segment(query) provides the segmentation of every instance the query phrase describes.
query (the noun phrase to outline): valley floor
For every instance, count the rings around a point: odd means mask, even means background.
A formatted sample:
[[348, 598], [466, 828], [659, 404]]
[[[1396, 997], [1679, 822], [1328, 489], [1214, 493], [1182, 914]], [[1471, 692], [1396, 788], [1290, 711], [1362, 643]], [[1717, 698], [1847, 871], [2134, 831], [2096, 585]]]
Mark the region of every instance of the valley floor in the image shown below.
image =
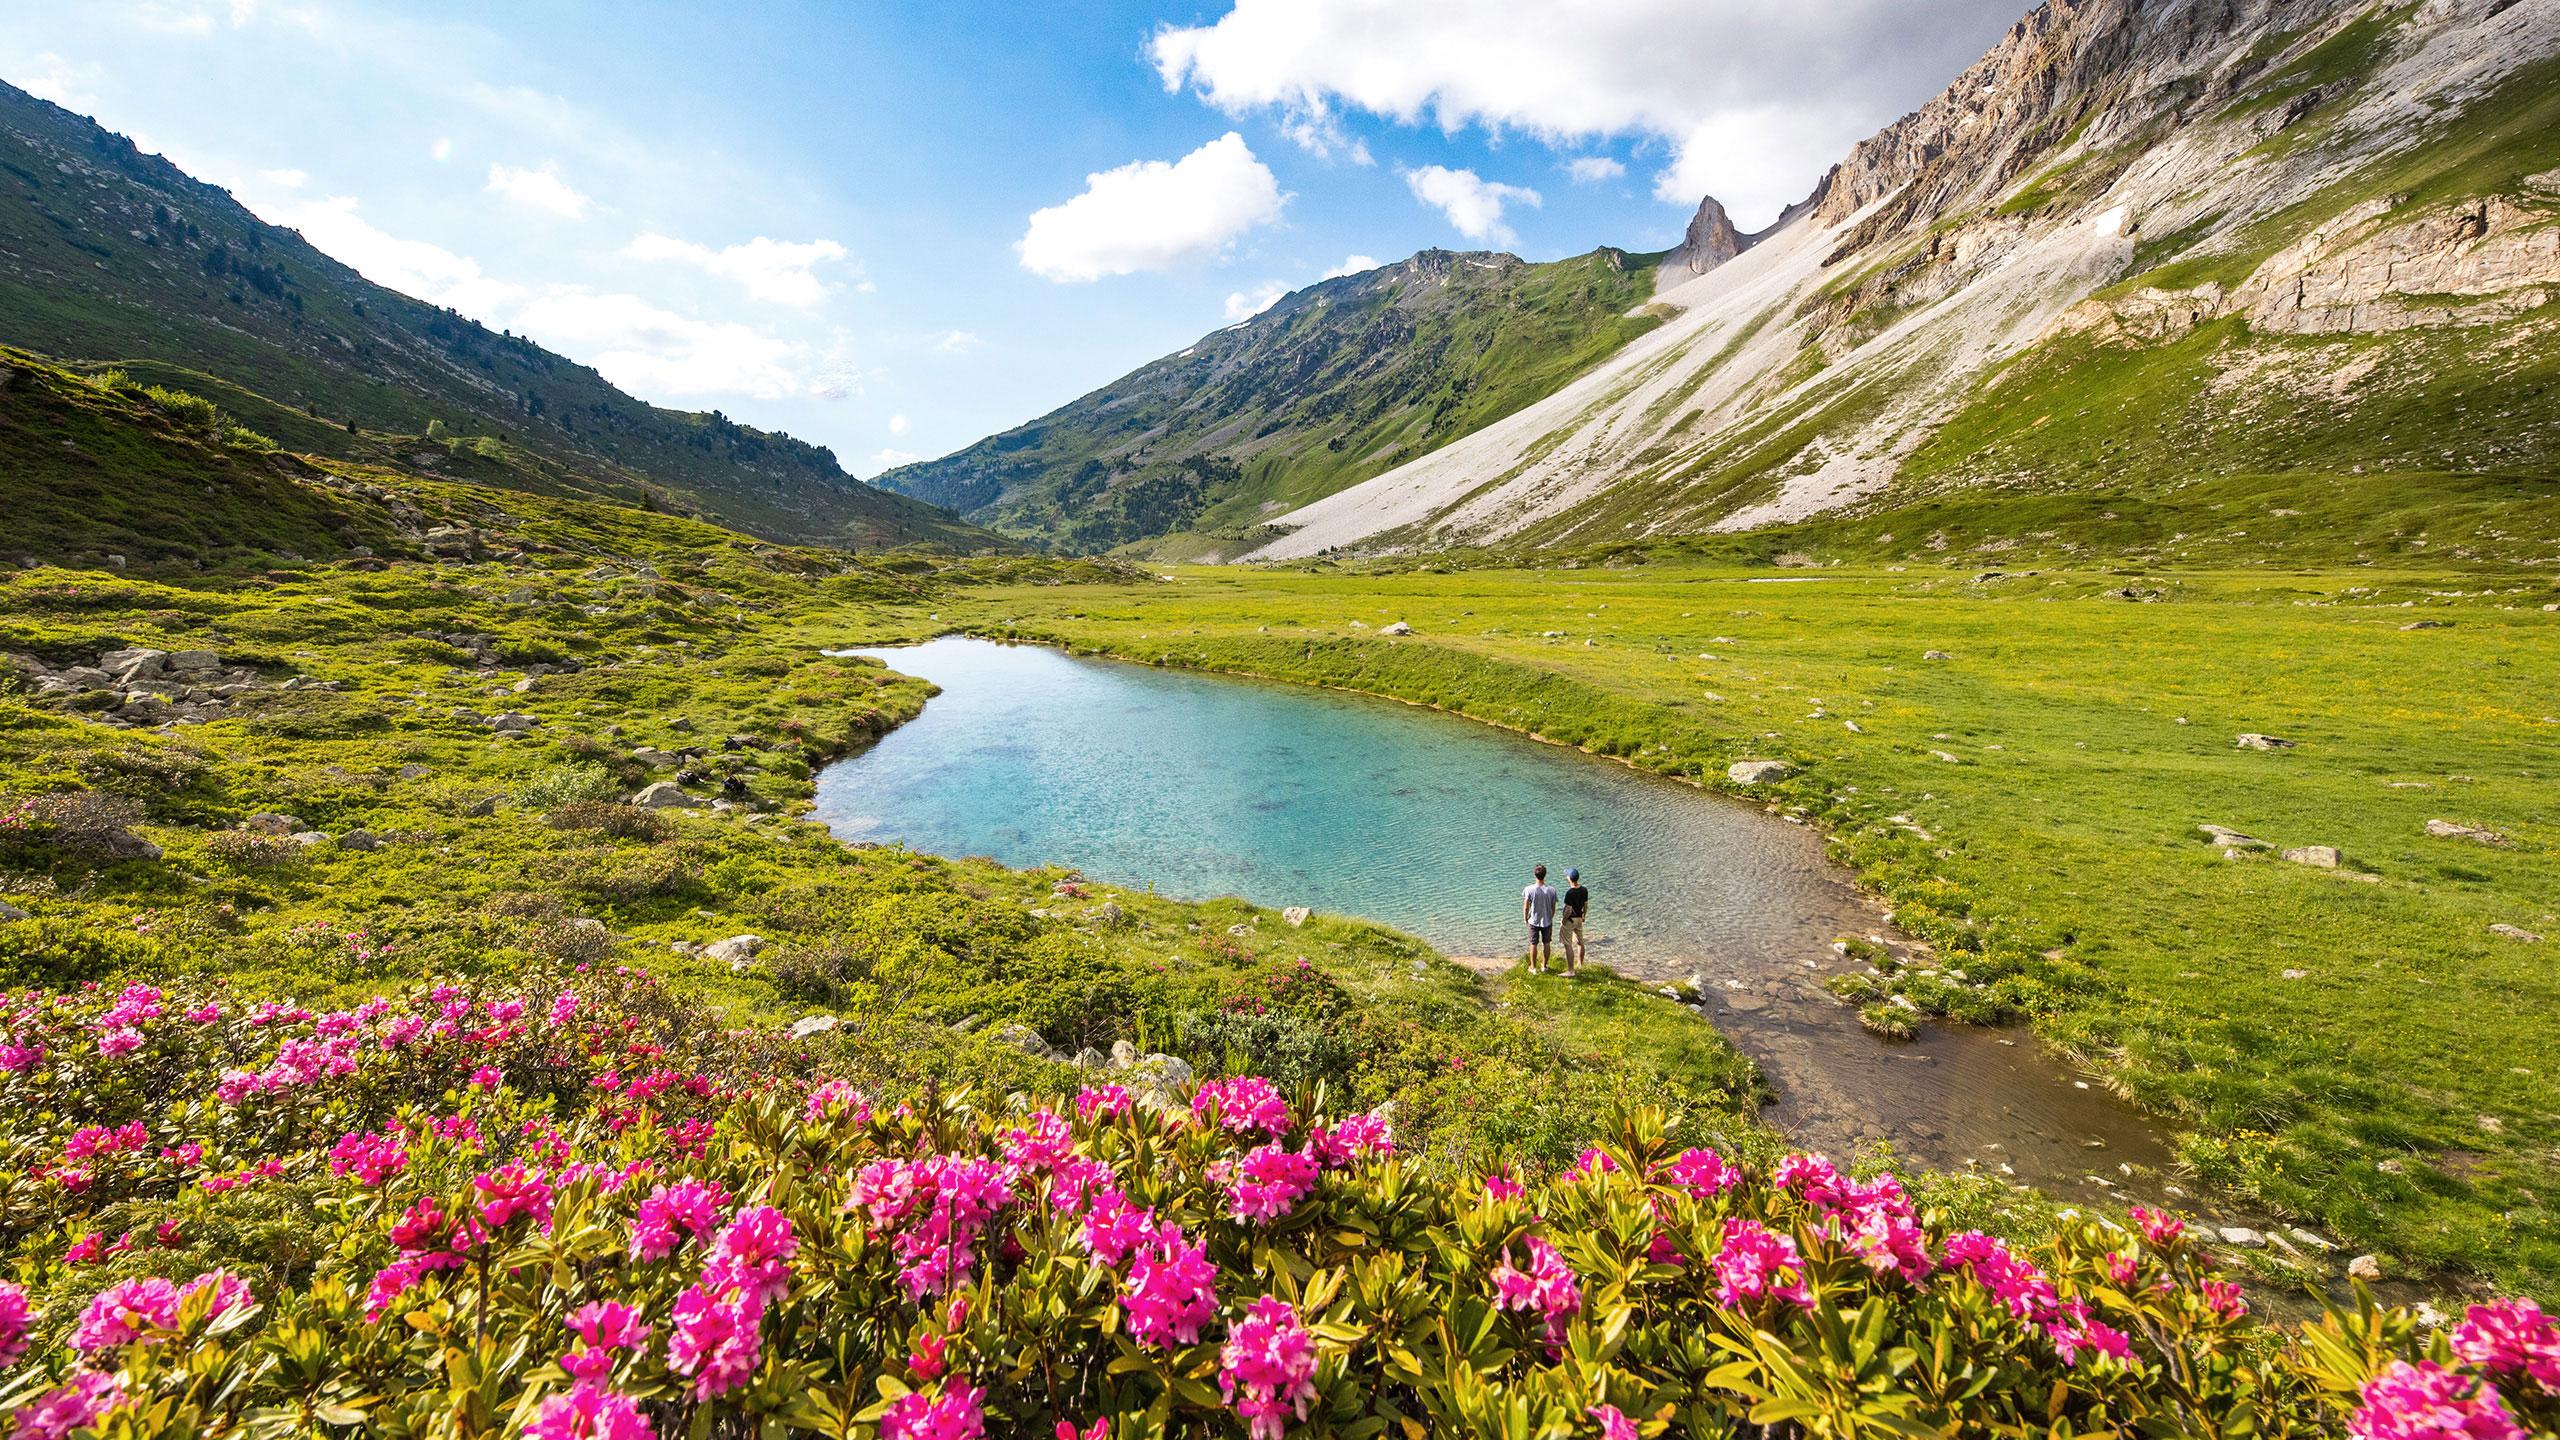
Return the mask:
[[[1349, 575], [1201, 568], [1149, 586], [988, 589], [940, 610], [941, 622], [1148, 661], [1358, 689], [1452, 710], [1725, 788], [1731, 761], [1776, 758], [1797, 769], [1749, 792], [1825, 825], [1842, 857], [1972, 984], [1881, 975], [1857, 999], [1898, 991], [1931, 1011], [1982, 1020], [2027, 1019], [2179, 1128], [2183, 1155], [2207, 1183], [2385, 1255], [2386, 1269], [2471, 1270], [2547, 1290], [2560, 1274], [2560, 1109], [2551, 1082], [2560, 1069], [2560, 817], [2560, 693], [2560, 592], [2547, 575], [2407, 572], [2122, 574], [1779, 571], [1650, 568]], [[2243, 733], [2292, 742], [2272, 750], [2243, 746]], [[2272, 848], [2208, 838], [2217, 825]]]

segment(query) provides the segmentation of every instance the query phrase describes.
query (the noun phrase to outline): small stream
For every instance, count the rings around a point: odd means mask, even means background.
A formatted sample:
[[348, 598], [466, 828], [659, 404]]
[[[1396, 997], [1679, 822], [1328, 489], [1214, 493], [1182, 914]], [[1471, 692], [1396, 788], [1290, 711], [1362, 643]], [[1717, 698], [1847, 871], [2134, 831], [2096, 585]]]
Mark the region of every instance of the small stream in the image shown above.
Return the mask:
[[839, 836], [1026, 866], [1061, 863], [1103, 881], [1194, 900], [1222, 895], [1362, 916], [1408, 930], [1454, 956], [1518, 956], [1526, 945], [1516, 919], [1531, 863], [1581, 868], [1592, 891], [1592, 955], [1622, 974], [1655, 982], [1701, 975], [1715, 1024], [1764, 1067], [1778, 1095], [1766, 1117], [1800, 1144], [1845, 1155], [1877, 1140], [1935, 1168], [1983, 1167], [2063, 1196], [2154, 1195], [2171, 1155], [2151, 1124], [2025, 1033], [1932, 1024], [1912, 1043], [1874, 1038], [1819, 982], [1856, 963], [1833, 955], [1829, 942], [1846, 933], [1905, 943], [1824, 854], [1819, 835], [1738, 801], [1462, 719], [1368, 697], [1067, 656], [1051, 649], [951, 638], [869, 654], [942, 687], [920, 717], [820, 776], [817, 813]]

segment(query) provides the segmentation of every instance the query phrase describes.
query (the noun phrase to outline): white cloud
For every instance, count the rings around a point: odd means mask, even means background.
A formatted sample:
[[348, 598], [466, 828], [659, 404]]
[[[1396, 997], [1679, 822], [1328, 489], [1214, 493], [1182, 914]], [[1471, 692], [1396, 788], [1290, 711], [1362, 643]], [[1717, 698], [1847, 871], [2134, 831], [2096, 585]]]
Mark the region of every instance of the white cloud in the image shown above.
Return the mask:
[[432, 142], [429, 150], [430, 158], [441, 163], [449, 160], [454, 152], [454, 144], [450, 137], [441, 136]]
[[809, 347], [735, 322], [698, 320], [669, 311], [637, 296], [556, 286], [514, 310], [513, 326], [547, 345], [582, 358], [617, 386], [644, 395], [688, 400], [736, 393], [770, 401], [815, 394], [828, 383], [818, 372], [818, 360]]
[[818, 264], [845, 261], [849, 252], [836, 241], [784, 242], [760, 236], [719, 250], [653, 232], [637, 236], [621, 253], [631, 259], [680, 263], [740, 284], [751, 298], [804, 308], [821, 302], [831, 288], [813, 272]]
[[893, 448], [883, 448], [869, 457], [869, 464], [874, 475], [916, 461], [922, 457], [916, 453]]
[[307, 172], [292, 168], [261, 170], [257, 173], [259, 179], [280, 189], [295, 190], [303, 188], [309, 180]]
[[1542, 197], [1533, 189], [1484, 180], [1472, 171], [1433, 165], [1405, 172], [1406, 183], [1416, 198], [1441, 210], [1454, 228], [1466, 237], [1509, 246], [1516, 237], [1503, 220], [1506, 204], [1517, 203], [1534, 207], [1542, 204]]
[[555, 168], [547, 164], [539, 169], [518, 168], [493, 163], [488, 172], [487, 191], [520, 205], [571, 220], [584, 218], [590, 206], [590, 200], [561, 179]]
[[301, 231], [312, 244], [377, 283], [432, 303], [453, 308], [486, 320], [504, 306], [528, 293], [525, 288], [487, 275], [474, 260], [428, 242], [402, 239], [384, 232], [357, 214], [357, 201], [347, 196], [300, 202], [271, 209], [265, 218]]
[[1375, 258], [1364, 254], [1353, 254], [1345, 257], [1343, 261], [1327, 271], [1319, 278], [1325, 280], [1361, 273], [1378, 267], [1379, 263]]
[[1818, 6], [1747, 0], [1227, 0], [1224, 15], [1206, 24], [1165, 26], [1150, 40], [1150, 56], [1169, 91], [1188, 87], [1228, 115], [1275, 111], [1286, 123], [1324, 123], [1339, 110], [1359, 110], [1403, 123], [1522, 132], [1559, 146], [1615, 136], [1647, 139], [1670, 147], [1675, 161], [1659, 178], [1661, 191], [1686, 206], [1711, 189], [1747, 224], [1759, 224], [1805, 194], [1852, 143], [1937, 91], [2014, 21], [2019, 0], [1837, 0]]
[[1253, 154], [1239, 134], [1231, 132], [1174, 162], [1143, 161], [1088, 175], [1086, 190], [1067, 202], [1035, 212], [1016, 250], [1022, 266], [1054, 282], [1077, 282], [1168, 268], [1183, 262], [1217, 255], [1251, 228], [1277, 219], [1286, 200], [1273, 175]]
[[1624, 177], [1627, 172], [1623, 163], [1608, 156], [1587, 156], [1573, 158], [1564, 167], [1574, 184], [1598, 183]]
[[100, 73], [95, 65], [76, 64], [57, 53], [48, 51], [34, 55], [31, 68], [17, 79], [18, 86], [30, 94], [68, 109], [80, 110], [92, 106], [85, 86]]
[[1261, 314], [1289, 292], [1289, 287], [1282, 282], [1270, 281], [1256, 285], [1245, 291], [1230, 293], [1224, 301], [1224, 316], [1230, 324], [1239, 323]]
[[966, 353], [978, 347], [982, 342], [976, 333], [964, 330], [953, 330], [944, 333], [936, 342], [936, 348], [942, 352], [954, 354]]
[[910, 418], [903, 414], [895, 414], [890, 417], [887, 423], [887, 429], [891, 435], [905, 435], [911, 427]]

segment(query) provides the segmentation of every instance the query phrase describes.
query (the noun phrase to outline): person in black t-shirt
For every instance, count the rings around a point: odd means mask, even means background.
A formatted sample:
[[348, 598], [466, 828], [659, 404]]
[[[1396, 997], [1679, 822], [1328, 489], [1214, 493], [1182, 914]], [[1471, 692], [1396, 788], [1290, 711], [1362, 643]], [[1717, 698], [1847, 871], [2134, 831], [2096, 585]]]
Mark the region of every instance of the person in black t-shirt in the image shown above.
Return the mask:
[[1585, 954], [1584, 927], [1589, 895], [1577, 869], [1568, 869], [1568, 887], [1562, 894], [1558, 943], [1566, 963], [1568, 976], [1577, 976]]

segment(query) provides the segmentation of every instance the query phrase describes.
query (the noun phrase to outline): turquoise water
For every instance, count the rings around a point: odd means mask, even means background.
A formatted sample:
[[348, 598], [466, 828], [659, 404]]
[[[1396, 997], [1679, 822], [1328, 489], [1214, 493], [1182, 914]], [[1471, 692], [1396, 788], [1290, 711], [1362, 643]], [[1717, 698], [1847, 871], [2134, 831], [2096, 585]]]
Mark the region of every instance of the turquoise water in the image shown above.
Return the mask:
[[1894, 1044], [1871, 1037], [1819, 982], [1845, 964], [1828, 947], [1841, 934], [1896, 936], [1823, 853], [1818, 836], [1759, 808], [1464, 720], [1372, 698], [1068, 656], [1042, 648], [949, 637], [914, 647], [863, 652], [942, 687], [918, 718], [820, 776], [817, 813], [840, 836], [952, 855], [984, 855], [1011, 866], [1068, 865], [1098, 880], [1192, 900], [1221, 896], [1363, 916], [1413, 932], [1453, 956], [1518, 956], [1525, 948], [1519, 897], [1533, 863], [1583, 869], [1591, 889], [1593, 957], [1640, 979], [1702, 976], [1717, 1025], [1764, 1065], [1779, 1093], [1771, 1118], [1806, 1142], [1843, 1152], [1880, 1139], [1938, 1165], [1978, 1164], [2066, 1190], [2094, 1170], [2166, 1160], [2146, 1126], [2027, 1039], [1932, 1025], [1916, 1043]]

